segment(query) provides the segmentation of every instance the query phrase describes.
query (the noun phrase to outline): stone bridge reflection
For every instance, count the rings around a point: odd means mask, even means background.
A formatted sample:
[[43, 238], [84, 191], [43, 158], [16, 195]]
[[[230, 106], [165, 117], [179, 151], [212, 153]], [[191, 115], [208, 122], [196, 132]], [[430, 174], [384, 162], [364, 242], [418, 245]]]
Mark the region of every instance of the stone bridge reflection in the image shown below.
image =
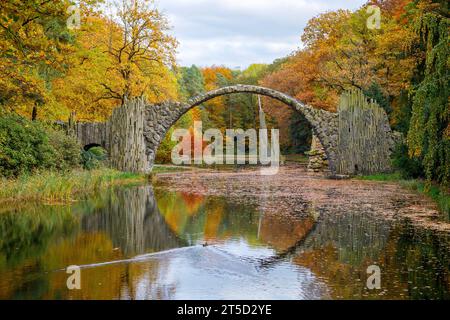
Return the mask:
[[[141, 186], [130, 188], [121, 188], [110, 193], [102, 200], [100, 205], [89, 214], [82, 217], [81, 227], [85, 233], [99, 233], [106, 234], [115, 249], [120, 249], [124, 257], [132, 257], [140, 254], [165, 251], [171, 249], [207, 243], [211, 245], [235, 238], [245, 238], [248, 242], [257, 245], [269, 245], [280, 254], [280, 258], [298, 246], [314, 230], [315, 220], [309, 215], [299, 217], [294, 215], [283, 213], [262, 214], [257, 206], [252, 206], [232, 203], [222, 198], [206, 197], [180, 192], [176, 193], [163, 190], [153, 190], [152, 186]], [[304, 205], [307, 210], [311, 210], [308, 205]]]
[[390, 223], [385, 220], [375, 220], [368, 214], [357, 212], [328, 213], [322, 209], [318, 210], [311, 204], [305, 204], [305, 215], [301, 216], [284, 213], [261, 214], [257, 206], [244, 206], [227, 202], [225, 199], [205, 197], [184, 193], [175, 193], [158, 190], [154, 191], [151, 185], [131, 188], [121, 188], [110, 194], [105, 202], [92, 213], [82, 218], [82, 229], [86, 232], [105, 232], [111, 240], [114, 247], [120, 249], [124, 256], [129, 257], [145, 253], [161, 251], [204, 243], [214, 244], [236, 237], [245, 237], [249, 242], [272, 246], [277, 254], [265, 261], [261, 261], [261, 265], [269, 265], [299, 252], [329, 245], [341, 248], [339, 259], [343, 262], [350, 263], [369, 258], [374, 260], [385, 247], [389, 235]]

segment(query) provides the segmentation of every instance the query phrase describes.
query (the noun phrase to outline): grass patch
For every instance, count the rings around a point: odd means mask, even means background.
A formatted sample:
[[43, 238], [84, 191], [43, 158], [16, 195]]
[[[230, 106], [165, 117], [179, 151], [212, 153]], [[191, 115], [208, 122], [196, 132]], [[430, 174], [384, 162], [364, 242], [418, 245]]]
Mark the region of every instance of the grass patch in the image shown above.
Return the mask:
[[286, 162], [296, 162], [304, 164], [307, 164], [309, 160], [309, 157], [303, 154], [285, 154], [287, 155], [282, 155], [282, 159]]
[[450, 221], [450, 194], [443, 188], [433, 185], [427, 189], [425, 183], [419, 180], [400, 180], [399, 182], [402, 186], [426, 195], [432, 199], [438, 206], [441, 212], [444, 213], [447, 221]]
[[88, 170], [76, 170], [64, 173], [44, 171], [30, 175], [23, 175], [16, 179], [4, 179], [0, 180], [0, 202], [36, 201], [53, 203], [60, 202], [69, 202], [86, 195], [92, 194], [110, 186], [117, 185], [138, 183], [146, 181], [147, 177], [145, 175], [122, 172], [110, 169]]
[[363, 176], [359, 176], [356, 178], [362, 180], [375, 181], [394, 182], [398, 182], [402, 186], [410, 190], [416, 191], [429, 197], [436, 203], [439, 209], [444, 215], [446, 220], [450, 222], [450, 196], [449, 192], [445, 188], [434, 185], [432, 185], [427, 189], [424, 181], [415, 179], [411, 179], [407, 180], [403, 179], [400, 173], [390, 173], [388, 174], [379, 174]]
[[152, 174], [165, 173], [175, 172], [179, 172], [188, 171], [192, 169], [189, 167], [176, 166], [166, 165], [154, 165], [152, 170]]
[[380, 174], [369, 175], [363, 176], [357, 176], [356, 178], [361, 180], [376, 181], [399, 181], [403, 180], [400, 173], [390, 173], [384, 174], [386, 173], [382, 173]]

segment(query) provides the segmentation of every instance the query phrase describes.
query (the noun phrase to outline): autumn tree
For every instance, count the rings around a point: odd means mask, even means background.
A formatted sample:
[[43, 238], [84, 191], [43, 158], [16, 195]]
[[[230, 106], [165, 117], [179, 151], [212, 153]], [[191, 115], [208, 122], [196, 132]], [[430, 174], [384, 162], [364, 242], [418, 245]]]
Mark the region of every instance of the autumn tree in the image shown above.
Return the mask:
[[70, 55], [71, 67], [66, 71], [65, 76], [54, 80], [52, 85], [55, 98], [62, 108], [76, 113], [77, 120], [82, 121], [104, 121], [109, 117], [113, 109], [119, 104], [118, 100], [110, 99], [102, 99], [105, 94], [105, 89], [101, 84], [107, 79], [108, 82], [121, 82], [119, 75], [110, 71], [114, 65], [114, 61], [108, 53], [109, 32], [114, 26], [116, 32], [120, 33], [120, 28], [116, 25], [111, 25], [109, 20], [100, 14], [92, 15], [84, 17], [83, 22], [80, 29], [75, 31], [76, 41], [76, 50]]
[[[209, 101], [204, 104], [205, 108], [205, 113], [203, 119], [205, 123], [206, 127], [213, 127], [218, 128], [224, 131], [227, 127], [227, 123], [225, 118], [225, 114], [229, 111], [225, 102], [225, 97], [221, 96], [213, 99]], [[210, 66], [202, 69], [203, 76], [205, 81], [205, 91], [207, 92], [219, 88], [220, 86], [224, 86], [226, 81], [230, 81], [233, 77], [232, 71], [228, 68], [221, 66]], [[219, 79], [221, 80], [219, 83]]]
[[[238, 126], [243, 129], [253, 128], [258, 129], [260, 124], [259, 121], [259, 113], [258, 96], [254, 94], [237, 94], [229, 97], [229, 98], [234, 105], [233, 110], [236, 110], [239, 115], [240, 116], [235, 118], [239, 120]], [[258, 85], [259, 80], [266, 74], [268, 67], [266, 64], [251, 64], [250, 66], [241, 72], [239, 72], [233, 80], [233, 84], [237, 84]], [[268, 121], [273, 119], [271, 117]]]
[[[0, 103], [6, 110], [17, 112], [37, 118], [37, 107], [51, 102], [50, 87], [51, 80], [63, 75], [68, 66], [66, 58], [68, 53], [72, 51], [73, 36], [67, 28], [66, 23], [68, 16], [67, 10], [70, 5], [69, 1], [26, 0], [2, 1], [0, 13]], [[54, 114], [58, 110], [49, 110]]]
[[189, 99], [194, 97], [205, 92], [205, 81], [201, 70], [195, 64], [190, 67], [184, 67], [180, 68], [180, 73], [179, 82], [180, 90], [184, 99]]
[[[203, 106], [199, 106], [190, 110], [182, 116], [168, 132], [162, 142], [158, 150], [156, 161], [159, 163], [167, 163], [171, 161], [171, 152], [176, 143], [170, 139], [174, 129], [175, 128], [182, 128], [190, 130], [191, 136], [193, 138], [194, 122], [197, 121], [203, 121], [207, 115]], [[190, 66], [192, 67], [181, 67], [178, 71], [178, 89], [180, 98], [185, 102], [191, 98], [205, 92], [205, 83], [201, 69], [195, 65]]]
[[[181, 97], [186, 101], [192, 98], [205, 92], [205, 81], [201, 70], [195, 64], [190, 67], [182, 67], [180, 71], [179, 81], [179, 88]], [[181, 125], [185, 127], [188, 126], [192, 126], [194, 121], [200, 121], [203, 119], [205, 111], [203, 106], [199, 106], [189, 111], [181, 120], [182, 124]]]
[[[110, 72], [120, 77], [120, 81], [112, 83], [107, 81], [100, 82], [106, 91], [100, 99], [116, 99], [122, 102], [127, 98], [152, 94], [160, 94], [157, 87], [153, 85], [151, 78], [161, 76], [161, 66], [167, 67], [175, 64], [175, 50], [177, 43], [175, 39], [167, 33], [169, 26], [166, 17], [155, 8], [153, 1], [141, 0], [126, 1], [122, 0], [118, 7], [118, 19], [110, 24], [118, 26], [112, 27], [108, 47], [108, 53], [113, 59], [113, 65]], [[120, 34], [114, 33], [114, 28], [120, 28]]]
[[[76, 50], [70, 55], [71, 65], [63, 78], [59, 78], [53, 81], [53, 94], [61, 107], [76, 113], [76, 119], [83, 121], [105, 121], [111, 114], [112, 110], [120, 104], [125, 98], [125, 92], [131, 90], [127, 97], [144, 95], [148, 101], [153, 103], [168, 99], [176, 99], [178, 95], [177, 81], [175, 74], [171, 69], [173, 63], [161, 58], [159, 45], [164, 45], [159, 42], [147, 43], [151, 47], [146, 47], [144, 35], [140, 34], [132, 37], [127, 35], [130, 31], [126, 32], [123, 28], [123, 24], [119, 22], [116, 11], [110, 9], [105, 12], [82, 12], [82, 23], [80, 28], [74, 31], [76, 42]], [[159, 22], [154, 20], [154, 16], [147, 16], [148, 19], [152, 19], [152, 29]], [[118, 57], [117, 53], [121, 48], [123, 52]], [[128, 67], [131, 73], [125, 72]], [[143, 8], [139, 12], [143, 15]], [[145, 25], [150, 25], [148, 20]], [[151, 31], [147, 29], [147, 35]], [[122, 63], [117, 59], [121, 59]]]

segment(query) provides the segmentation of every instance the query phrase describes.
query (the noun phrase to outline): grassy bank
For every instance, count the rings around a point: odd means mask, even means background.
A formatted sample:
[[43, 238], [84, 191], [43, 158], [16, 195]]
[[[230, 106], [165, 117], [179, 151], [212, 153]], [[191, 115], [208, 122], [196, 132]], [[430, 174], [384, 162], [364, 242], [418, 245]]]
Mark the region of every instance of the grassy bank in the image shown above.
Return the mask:
[[398, 173], [393, 173], [389, 174], [377, 174], [375, 175], [361, 176], [357, 178], [363, 180], [375, 181], [396, 182], [407, 189], [416, 191], [429, 197], [436, 203], [440, 211], [445, 215], [446, 219], [450, 220], [450, 195], [448, 191], [441, 187], [433, 185], [427, 189], [424, 181], [413, 179], [406, 180]]
[[170, 165], [166, 165], [158, 164], [159, 165], [154, 165], [152, 170], [152, 174], [164, 173], [179, 172], [188, 171], [192, 170], [192, 167], [174, 166]]
[[4, 179], [0, 180], [0, 202], [40, 201], [43, 202], [68, 202], [99, 191], [103, 189], [114, 185], [146, 182], [148, 176], [139, 174], [125, 173], [110, 169], [88, 170], [75, 170], [63, 173], [45, 171], [31, 175], [23, 175], [16, 179]]

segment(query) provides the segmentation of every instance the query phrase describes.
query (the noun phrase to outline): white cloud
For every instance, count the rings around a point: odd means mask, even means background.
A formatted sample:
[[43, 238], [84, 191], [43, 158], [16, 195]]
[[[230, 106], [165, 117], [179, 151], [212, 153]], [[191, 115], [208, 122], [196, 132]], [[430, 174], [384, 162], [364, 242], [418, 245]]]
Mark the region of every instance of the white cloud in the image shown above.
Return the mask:
[[180, 65], [188, 65], [195, 64], [204, 66], [213, 64], [234, 67], [238, 66], [245, 67], [252, 63], [260, 62], [269, 63], [275, 59], [285, 56], [300, 46], [300, 35], [308, 20], [319, 13], [340, 8], [355, 9], [361, 6], [365, 0], [258, 0], [158, 0], [158, 7], [166, 13], [173, 28], [172, 32], [177, 38], [180, 43], [178, 58]]

